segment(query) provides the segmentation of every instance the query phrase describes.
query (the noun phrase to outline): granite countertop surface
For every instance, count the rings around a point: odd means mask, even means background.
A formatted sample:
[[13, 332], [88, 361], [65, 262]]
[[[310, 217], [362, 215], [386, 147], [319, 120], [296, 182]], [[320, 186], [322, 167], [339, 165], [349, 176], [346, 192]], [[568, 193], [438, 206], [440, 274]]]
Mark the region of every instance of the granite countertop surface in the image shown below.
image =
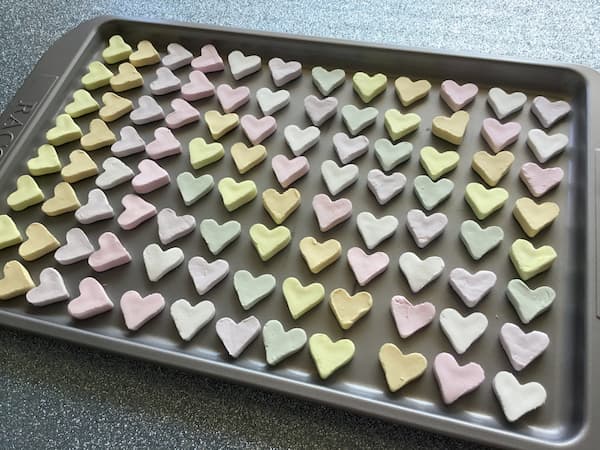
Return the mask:
[[[0, 327], [0, 448], [332, 448], [475, 449], [478, 445], [258, 390]], [[30, 0], [26, 1], [0, 0], [2, 14], [0, 62], [0, 109], [4, 108], [43, 53], [66, 31], [99, 14], [171, 20], [368, 41], [434, 49], [581, 64], [600, 70], [600, 3], [581, 0], [558, 2], [542, 0], [491, 0], [452, 2], [447, 0], [413, 1], [257, 1], [197, 0], [124, 2], [103, 0]]]

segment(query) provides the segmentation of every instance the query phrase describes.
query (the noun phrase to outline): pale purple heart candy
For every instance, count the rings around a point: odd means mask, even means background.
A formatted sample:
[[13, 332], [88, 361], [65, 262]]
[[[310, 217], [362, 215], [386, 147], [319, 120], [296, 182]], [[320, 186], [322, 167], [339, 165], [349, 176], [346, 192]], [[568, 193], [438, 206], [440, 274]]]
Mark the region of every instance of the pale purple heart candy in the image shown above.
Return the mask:
[[188, 101], [193, 101], [209, 97], [214, 95], [215, 89], [213, 84], [202, 71], [195, 70], [189, 73], [189, 82], [181, 86], [181, 94], [184, 99]]
[[175, 70], [190, 64], [193, 58], [193, 54], [188, 50], [180, 44], [176, 43], [171, 43], [167, 45], [167, 55], [163, 56], [162, 61], [163, 66], [167, 67], [172, 70]]
[[165, 301], [163, 296], [159, 293], [153, 293], [143, 297], [136, 290], [128, 290], [122, 296], [120, 302], [120, 306], [126, 326], [129, 330], [133, 331], [137, 330], [150, 320], [159, 314], [165, 308]]
[[87, 259], [94, 250], [94, 248], [84, 231], [79, 228], [72, 228], [66, 232], [66, 243], [55, 251], [54, 256], [55, 260], [60, 264], [65, 265], [72, 264]]
[[138, 107], [130, 112], [129, 118], [134, 124], [139, 125], [145, 124], [161, 120], [165, 117], [163, 109], [152, 96], [144, 95], [138, 98]]
[[158, 214], [157, 218], [159, 238], [162, 244], [166, 245], [190, 233], [195, 229], [196, 223], [194, 216], [190, 215], [186, 215], [178, 216], [175, 211], [169, 208], [163, 208]]
[[111, 152], [118, 157], [124, 157], [141, 152], [145, 150], [145, 142], [139, 135], [135, 128], [131, 126], [126, 126], [120, 129], [120, 140], [116, 141], [111, 147]]
[[324, 232], [329, 230], [348, 219], [352, 216], [352, 202], [348, 199], [343, 198], [333, 201], [325, 194], [318, 194], [313, 197], [312, 205], [321, 231]]
[[387, 175], [379, 169], [373, 169], [368, 172], [367, 179], [367, 184], [372, 193], [374, 194], [379, 204], [384, 205], [401, 192], [404, 188], [406, 184], [406, 178], [401, 172], [395, 172], [389, 175]]
[[368, 254], [358, 247], [352, 247], [347, 252], [347, 259], [356, 279], [360, 286], [364, 286], [380, 274], [384, 272], [389, 265], [389, 258], [387, 254], [383, 252], [376, 252], [372, 254]]
[[141, 172], [132, 179], [132, 186], [135, 192], [138, 193], [143, 194], [151, 192], [170, 183], [170, 177], [168, 172], [152, 160], [144, 159], [138, 164], [138, 168]]
[[77, 319], [86, 319], [111, 310], [115, 306], [100, 283], [95, 279], [91, 277], [86, 277], [79, 284], [80, 295], [69, 302], [67, 309], [70, 315]]
[[272, 158], [271, 162], [273, 171], [277, 179], [283, 188], [286, 188], [292, 184], [307, 173], [309, 172], [310, 166], [307, 158], [303, 156], [300, 156], [289, 159], [280, 153]]
[[343, 164], [347, 164], [351, 162], [368, 151], [369, 141], [366, 136], [358, 136], [351, 138], [345, 133], [339, 132], [333, 136], [333, 144], [340, 160]]
[[162, 95], [170, 93], [179, 90], [181, 86], [181, 83], [178, 77], [174, 75], [170, 69], [166, 67], [161, 67], [156, 70], [156, 79], [150, 83], [150, 89], [153, 95]]
[[237, 358], [259, 334], [261, 330], [261, 325], [258, 319], [253, 316], [251, 316], [237, 323], [230, 318], [226, 317], [219, 319], [216, 324], [216, 332], [231, 357]]
[[394, 296], [391, 300], [391, 307], [392, 315], [395, 321], [398, 332], [402, 338], [407, 338], [422, 328], [428, 325], [432, 321], [435, 316], [436, 310], [435, 306], [429, 302], [425, 302], [415, 305], [403, 296]]
[[229, 264], [224, 259], [218, 259], [210, 263], [202, 257], [197, 256], [190, 259], [188, 263], [188, 270], [198, 294], [202, 295], [206, 293], [227, 276], [229, 272]]
[[272, 58], [268, 63], [274, 83], [278, 88], [301, 76], [302, 72], [302, 67], [300, 63], [296, 61], [292, 61], [286, 62], [279, 58]]
[[114, 157], [109, 157], [103, 161], [102, 166], [104, 170], [102, 173], [97, 176], [95, 182], [98, 187], [105, 190], [110, 189], [132, 179], [134, 174], [130, 167], [118, 158]]
[[448, 223], [448, 219], [446, 215], [442, 213], [434, 213], [428, 216], [422, 211], [418, 209], [413, 209], [407, 212], [407, 227], [415, 242], [419, 248], [424, 248], [437, 237], [442, 234], [445, 228]]
[[337, 113], [338, 101], [335, 97], [329, 97], [322, 99], [317, 98], [315, 95], [310, 95], [304, 98], [304, 105], [306, 113], [315, 126], [320, 126]]
[[159, 127], [154, 132], [155, 139], [146, 145], [146, 152], [148, 156], [154, 160], [161, 159], [173, 155], [180, 154], [182, 150], [181, 144], [173, 134], [171, 130], [165, 127]]
[[451, 404], [462, 396], [474, 390], [481, 385], [485, 378], [485, 374], [483, 368], [478, 364], [473, 362], [460, 366], [452, 355], [448, 353], [440, 353], [435, 357], [433, 366], [434, 374], [439, 386], [443, 399], [446, 404]]
[[241, 86], [234, 88], [227, 84], [221, 84], [216, 89], [216, 95], [219, 101], [219, 102], [225, 113], [230, 113], [235, 111], [250, 100], [250, 92], [249, 88], [245, 86]]
[[493, 272], [486, 270], [477, 271], [474, 275], [462, 268], [455, 268], [450, 272], [449, 279], [450, 284], [463, 301], [469, 307], [474, 307], [489, 293], [494, 286], [497, 280], [496, 276]]
[[29, 290], [26, 294], [26, 300], [31, 304], [37, 306], [43, 306], [65, 300], [69, 298], [69, 293], [66, 287], [63, 279], [61, 275], [55, 268], [47, 267], [40, 272], [40, 281], [39, 285]]
[[275, 118], [271, 116], [265, 116], [259, 119], [252, 115], [248, 114], [242, 117], [240, 121], [242, 128], [250, 142], [254, 145], [258, 145], [277, 130], [277, 124]]
[[548, 335], [544, 332], [534, 331], [528, 333], [524, 333], [519, 326], [511, 323], [506, 323], [501, 327], [500, 334], [500, 341], [511, 363], [515, 370], [519, 371], [526, 367], [535, 359], [545, 351], [550, 342]]
[[223, 61], [215, 47], [211, 44], [207, 44], [201, 48], [201, 55], [195, 58], [191, 62], [192, 67], [195, 69], [205, 73], [220, 71], [224, 70], [224, 65]]
[[128, 263], [132, 260], [131, 256], [127, 250], [122, 244], [116, 235], [110, 232], [106, 232], [99, 236], [98, 241], [99, 248], [88, 256], [88, 263], [93, 270], [97, 272], [103, 272]]
[[114, 211], [102, 189], [95, 188], [88, 192], [88, 202], [76, 210], [74, 214], [76, 219], [83, 224], [88, 224], [103, 220], [114, 218]]
[[180, 98], [177, 98], [171, 101], [171, 106], [173, 111], [166, 116], [165, 121], [168, 127], [172, 129], [176, 129], [200, 120], [200, 112], [185, 100]]
[[461, 86], [452, 80], [446, 80], [441, 84], [440, 95], [441, 97], [454, 112], [462, 109], [474, 99], [478, 92], [478, 87], [472, 83], [467, 83]]
[[571, 109], [569, 103], [561, 100], [553, 102], [542, 96], [538, 96], [533, 99], [531, 111], [537, 117], [540, 122], [545, 128], [549, 128], [569, 113]]
[[117, 219], [117, 221], [121, 228], [125, 230], [132, 230], [144, 222], [157, 214], [157, 211], [155, 206], [136, 195], [132, 194], [126, 194], [121, 200], [124, 210]]
[[504, 124], [493, 118], [487, 118], [483, 120], [481, 132], [482, 135], [492, 150], [497, 153], [516, 141], [518, 138], [521, 131], [521, 125], [516, 122], [508, 122]]
[[540, 197], [560, 183], [563, 178], [564, 174], [563, 170], [559, 167], [543, 168], [532, 162], [528, 162], [522, 165], [520, 173], [520, 177], [531, 193], [535, 197]]

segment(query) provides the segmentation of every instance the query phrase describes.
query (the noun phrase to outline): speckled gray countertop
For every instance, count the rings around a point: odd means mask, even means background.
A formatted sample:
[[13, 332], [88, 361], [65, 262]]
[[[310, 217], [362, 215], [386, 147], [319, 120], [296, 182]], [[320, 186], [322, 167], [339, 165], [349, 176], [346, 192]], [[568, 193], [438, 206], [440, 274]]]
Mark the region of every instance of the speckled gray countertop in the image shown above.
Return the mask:
[[[394, 448], [413, 449], [480, 448], [480, 446], [253, 389], [10, 330], [0, 329], [0, 448], [8, 448], [306, 448]], [[352, 39], [463, 52], [574, 63], [600, 69], [600, 3], [591, 1], [492, 0], [451, 2], [447, 0], [366, 2], [328, 1], [271, 1], [183, 0], [171, 2], [150, 1], [122, 2], [116, 1], [0, 0], [2, 15], [0, 57], [0, 109], [4, 108], [39, 58], [57, 38], [86, 19], [105, 14], [206, 23], [264, 30]]]

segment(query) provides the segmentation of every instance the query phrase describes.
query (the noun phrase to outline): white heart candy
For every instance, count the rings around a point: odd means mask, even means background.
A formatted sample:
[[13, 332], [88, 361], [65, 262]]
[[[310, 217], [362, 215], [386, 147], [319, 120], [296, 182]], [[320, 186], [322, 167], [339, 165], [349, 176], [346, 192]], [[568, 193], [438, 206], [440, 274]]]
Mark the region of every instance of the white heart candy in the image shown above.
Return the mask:
[[184, 262], [184, 253], [180, 248], [174, 247], [163, 251], [158, 244], [152, 243], [145, 247], [143, 251], [143, 259], [146, 269], [147, 275], [150, 281], [154, 282], [159, 280]]
[[237, 358], [259, 334], [262, 326], [256, 317], [251, 316], [237, 323], [230, 318], [226, 317], [219, 319], [216, 324], [216, 330], [217, 334], [223, 343], [228, 352], [233, 358]]
[[473, 274], [462, 268], [455, 268], [450, 273], [449, 278], [449, 282], [452, 287], [468, 307], [474, 307], [480, 302], [482, 298], [486, 296], [494, 286], [497, 280], [496, 276], [493, 272], [486, 270], [479, 271]]
[[536, 96], [533, 101], [531, 109], [532, 113], [536, 116], [545, 129], [552, 126], [570, 112], [571, 106], [565, 101], [561, 100], [553, 102], [542, 96]]
[[181, 81], [169, 68], [165, 67], [159, 67], [156, 71], [156, 79], [151, 82], [149, 86], [151, 91], [153, 95], [162, 95], [177, 91], [181, 88]]
[[528, 365], [545, 351], [550, 342], [548, 335], [540, 331], [532, 331], [528, 333], [523, 332], [519, 326], [511, 323], [506, 323], [501, 327], [500, 334], [500, 341], [511, 363], [515, 370], [520, 371]]
[[96, 188], [88, 192], [88, 202], [78, 208], [75, 212], [75, 217], [81, 224], [88, 224], [114, 217], [114, 211], [103, 191]]
[[131, 126], [126, 126], [120, 129], [120, 140], [116, 141], [111, 147], [111, 152], [118, 157], [123, 157], [142, 152], [145, 150], [145, 142], [139, 135], [135, 128]]
[[115, 157], [110, 157], [105, 159], [102, 165], [104, 172], [98, 175], [95, 182], [98, 187], [105, 190], [110, 189], [129, 180], [134, 177], [134, 172], [129, 166], [119, 159]]
[[201, 302], [194, 306], [184, 299], [179, 299], [172, 304], [170, 308], [170, 313], [181, 338], [186, 341], [190, 341], [196, 334], [196, 333], [215, 317], [215, 308], [213, 302], [206, 300]]
[[459, 354], [463, 354], [472, 344], [476, 340], [484, 333], [488, 325], [488, 321], [486, 316], [479, 312], [475, 312], [465, 317], [462, 316], [459, 312], [452, 308], [447, 308], [441, 311], [439, 318], [441, 327], [455, 350]]
[[66, 243], [55, 251], [54, 257], [57, 262], [63, 265], [73, 264], [73, 263], [87, 259], [94, 251], [94, 248], [84, 231], [79, 228], [72, 228], [66, 232]]
[[264, 86], [256, 91], [256, 99], [264, 115], [269, 116], [280, 110], [289, 104], [290, 100], [290, 93], [286, 90], [279, 90], [274, 92]]
[[245, 56], [241, 51], [235, 50], [228, 55], [228, 60], [233, 79], [238, 80], [260, 70], [261, 66], [261, 58], [255, 55]]
[[163, 66], [167, 67], [172, 70], [175, 70], [184, 66], [190, 64], [193, 58], [193, 54], [180, 44], [176, 43], [171, 43], [167, 45], [167, 50], [168, 54], [163, 57], [161, 62]]
[[36, 306], [43, 306], [68, 299], [70, 296], [60, 273], [54, 268], [49, 267], [43, 269], [40, 273], [40, 282], [38, 286], [31, 289], [26, 293], [26, 298], [29, 303]]
[[190, 233], [195, 229], [196, 223], [194, 216], [190, 215], [185, 215], [179, 216], [170, 208], [164, 208], [157, 214], [158, 232], [159, 238], [162, 244], [166, 245]]
[[379, 244], [394, 234], [397, 229], [399, 223], [397, 218], [390, 215], [377, 218], [369, 212], [362, 212], [357, 215], [356, 221], [358, 229], [368, 249], [374, 249]]
[[367, 137], [362, 135], [351, 138], [346, 134], [340, 131], [333, 136], [333, 144], [340, 161], [344, 164], [350, 163], [350, 162], [359, 157], [368, 151], [369, 141]]
[[412, 209], [407, 214], [407, 226], [416, 243], [419, 248], [424, 248], [426, 246], [443, 232], [448, 222], [447, 216], [442, 213], [434, 213], [428, 216], [423, 211], [416, 209]]
[[411, 252], [404, 252], [399, 259], [399, 265], [401, 270], [406, 278], [413, 293], [417, 293], [441, 274], [445, 266], [444, 261], [439, 256], [432, 256], [422, 260], [415, 254]]
[[397, 172], [387, 175], [379, 169], [373, 169], [368, 172], [367, 179], [367, 184], [372, 193], [374, 194], [379, 204], [384, 205], [403, 190], [406, 184], [406, 178], [402, 173]]
[[190, 259], [188, 263], [188, 270], [192, 279], [198, 294], [202, 295], [208, 292], [217, 284], [226, 277], [229, 272], [229, 265], [226, 260], [220, 259], [216, 260], [210, 263], [202, 257], [197, 256]]
[[359, 173], [359, 167], [353, 164], [350, 164], [340, 167], [332, 160], [324, 160], [321, 166], [321, 173], [327, 187], [331, 195], [336, 195], [354, 183], [358, 179]]
[[521, 92], [516, 92], [509, 94], [500, 88], [494, 87], [489, 90], [488, 97], [488, 101], [495, 113], [498, 119], [502, 119], [521, 109], [527, 100], [527, 98], [525, 94]]
[[568, 143], [568, 137], [561, 133], [549, 135], [541, 129], [533, 129], [528, 132], [527, 143], [539, 162], [544, 163], [556, 155], [562, 152], [566, 147]]
[[531, 382], [521, 385], [515, 377], [511, 373], [504, 371], [499, 371], [493, 379], [493, 389], [499, 400], [508, 421], [513, 422], [517, 420], [525, 414], [541, 406], [546, 402], [547, 394], [545, 389], [539, 382]]
[[318, 143], [320, 136], [320, 132], [319, 128], [312, 126], [302, 129], [295, 125], [287, 125], [284, 130], [284, 137], [290, 149], [295, 156], [299, 156]]

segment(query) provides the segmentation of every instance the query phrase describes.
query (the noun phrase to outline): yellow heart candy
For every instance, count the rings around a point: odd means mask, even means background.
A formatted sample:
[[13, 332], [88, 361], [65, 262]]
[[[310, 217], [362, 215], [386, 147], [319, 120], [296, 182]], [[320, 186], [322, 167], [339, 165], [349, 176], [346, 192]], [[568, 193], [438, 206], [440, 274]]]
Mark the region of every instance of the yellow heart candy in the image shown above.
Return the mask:
[[33, 261], [57, 249], [60, 245], [59, 241], [54, 237], [44, 225], [34, 222], [27, 227], [25, 231], [27, 238], [19, 247], [18, 252], [23, 259], [27, 261]]
[[373, 304], [373, 300], [371, 294], [364, 291], [351, 295], [343, 288], [336, 288], [330, 294], [330, 306], [342, 329], [346, 330], [353, 326], [358, 320], [369, 312]]
[[141, 67], [149, 65], [156, 64], [160, 62], [160, 56], [158, 52], [150, 41], [146, 40], [141, 40], [137, 46], [137, 50], [129, 55], [129, 59], [130, 63], [137, 67]]
[[245, 180], [238, 183], [233, 178], [227, 177], [220, 180], [218, 184], [218, 189], [221, 195], [225, 207], [230, 213], [243, 205], [253, 200], [257, 194], [256, 184], [251, 180]]
[[127, 59], [132, 52], [131, 46], [125, 42], [123, 38], [119, 35], [114, 35], [109, 38], [109, 45], [103, 50], [102, 55], [105, 61], [109, 64], [113, 64]]
[[493, 187], [497, 185], [502, 178], [508, 173], [515, 158], [511, 152], [507, 151], [502, 151], [494, 155], [492, 155], [485, 151], [480, 151], [474, 154], [472, 162], [472, 168], [488, 185]]
[[48, 144], [44, 144], [37, 149], [37, 156], [28, 160], [27, 165], [30, 174], [34, 176], [39, 176], [57, 172], [59, 172], [62, 166], [57, 153], [53, 146]]
[[307, 264], [311, 272], [315, 274], [320, 272], [334, 262], [340, 257], [342, 247], [338, 240], [331, 239], [322, 243], [318, 242], [314, 237], [305, 237], [300, 241], [299, 246], [301, 253]]
[[390, 343], [384, 343], [379, 350], [379, 360], [383, 369], [390, 392], [395, 392], [424, 373], [428, 365], [427, 360], [423, 355], [419, 353], [403, 354], [401, 350], [395, 345]]
[[509, 195], [505, 189], [501, 188], [494, 188], [488, 189], [479, 183], [468, 183], [465, 189], [465, 199], [472, 209], [478, 219], [483, 220], [504, 205]]
[[254, 167], [261, 163], [267, 156], [266, 148], [262, 145], [257, 145], [252, 147], [248, 147], [243, 143], [234, 143], [231, 148], [231, 155], [240, 174], [244, 174]]
[[293, 318], [297, 319], [319, 304], [323, 299], [325, 294], [325, 290], [322, 284], [318, 283], [313, 283], [306, 286], [303, 286], [297, 278], [289, 277], [282, 282], [282, 291], [289, 310]]
[[215, 110], [211, 110], [206, 112], [204, 117], [210, 132], [213, 139], [217, 140], [238, 126], [239, 122], [239, 117], [236, 113], [222, 114]]
[[296, 188], [291, 188], [281, 193], [272, 188], [269, 188], [263, 192], [262, 196], [264, 208], [269, 214], [273, 220], [278, 225], [282, 223], [300, 206], [301, 198], [300, 192]]
[[278, 226], [272, 229], [267, 228], [264, 224], [255, 224], [250, 227], [249, 232], [251, 240], [259, 255], [262, 261], [267, 261], [286, 247], [291, 240], [291, 233], [289, 229], [284, 226]]
[[327, 335], [320, 333], [316, 333], [311, 336], [309, 340], [309, 349], [316, 366], [319, 374], [322, 379], [326, 379], [333, 373], [341, 367], [348, 363], [353, 358], [355, 351], [355, 347], [353, 342], [348, 339], [343, 339], [333, 342]]
[[558, 217], [560, 210], [558, 205], [553, 202], [546, 202], [538, 204], [528, 197], [518, 198], [515, 204], [513, 211], [514, 216], [525, 232], [530, 238], [534, 237], [543, 229], [548, 226]]
[[98, 174], [98, 168], [96, 164], [84, 150], [75, 150], [69, 154], [70, 164], [65, 165], [61, 171], [61, 174], [64, 180], [69, 183], [74, 183], [83, 179], [94, 176]]
[[99, 114], [100, 118], [106, 122], [111, 122], [116, 120], [133, 110], [133, 102], [112, 92], [107, 92], [103, 94], [102, 99], [104, 106], [100, 109]]
[[224, 149], [222, 144], [215, 142], [209, 144], [202, 138], [198, 137], [191, 140], [189, 146], [190, 163], [194, 169], [198, 169], [222, 159], [224, 155]]
[[143, 77], [131, 63], [121, 63], [118, 68], [118, 73], [113, 76], [110, 80], [111, 88], [116, 92], [120, 92], [136, 88], [143, 85]]
[[26, 293], [35, 286], [35, 285], [27, 269], [19, 262], [15, 260], [11, 260], [4, 265], [3, 272], [3, 277], [0, 281], [0, 300], [7, 300]]
[[33, 178], [28, 175], [23, 175], [18, 178], [16, 183], [17, 189], [7, 197], [7, 203], [9, 207], [15, 211], [21, 211], [31, 206], [42, 202], [45, 198], [43, 193]]
[[76, 210], [81, 206], [76, 194], [70, 184], [66, 182], [59, 182], [54, 188], [54, 196], [44, 202], [41, 208], [44, 213], [49, 216], [55, 216]]
[[432, 85], [426, 80], [413, 81], [407, 77], [400, 77], [395, 80], [395, 84], [396, 92], [403, 106], [406, 107], [428, 95]]
[[551, 246], [545, 245], [536, 249], [529, 241], [522, 239], [518, 239], [511, 245], [510, 258], [519, 275], [522, 280], [526, 281], [538, 274], [545, 271], [550, 268], [557, 256], [556, 252]]
[[96, 111], [99, 109], [99, 105], [89, 92], [83, 89], [77, 89], [73, 94], [73, 102], [66, 105], [65, 109], [65, 113], [69, 114], [72, 118], [76, 118]]
[[2, 249], [18, 244], [22, 242], [22, 238], [21, 234], [16, 225], [10, 216], [2, 214], [4, 215], [0, 215], [0, 249]]
[[434, 135], [451, 143], [457, 145], [461, 144], [463, 140], [469, 120], [469, 113], [461, 110], [462, 111], [455, 112], [451, 117], [439, 116], [434, 117], [432, 125], [432, 132]]
[[81, 137], [80, 142], [81, 145], [84, 150], [90, 151], [111, 145], [116, 141], [116, 136], [114, 134], [103, 120], [96, 118], [90, 121], [88, 133]]
[[363, 102], [368, 103], [378, 95], [385, 91], [386, 88], [387, 78], [384, 74], [380, 73], [370, 76], [363, 72], [356, 72], [353, 77], [353, 83], [354, 89], [359, 95]]
[[422, 148], [420, 155], [420, 160], [421, 164], [431, 179], [435, 181], [445, 174], [455, 169], [458, 164], [460, 157], [457, 152], [453, 151], [438, 152], [434, 147], [428, 146]]
[[99, 61], [92, 61], [88, 66], [88, 72], [80, 79], [84, 87], [89, 90], [93, 90], [109, 85], [111, 79], [113, 75], [112, 71]]
[[418, 129], [421, 121], [420, 116], [414, 113], [402, 114], [398, 109], [388, 109], [384, 115], [384, 121], [386, 129], [391, 139], [395, 141]]
[[54, 146], [59, 146], [78, 139], [82, 136], [82, 132], [78, 125], [73, 121], [72, 117], [67, 114], [60, 114], [55, 119], [56, 126], [47, 131], [46, 136], [48, 143]]

